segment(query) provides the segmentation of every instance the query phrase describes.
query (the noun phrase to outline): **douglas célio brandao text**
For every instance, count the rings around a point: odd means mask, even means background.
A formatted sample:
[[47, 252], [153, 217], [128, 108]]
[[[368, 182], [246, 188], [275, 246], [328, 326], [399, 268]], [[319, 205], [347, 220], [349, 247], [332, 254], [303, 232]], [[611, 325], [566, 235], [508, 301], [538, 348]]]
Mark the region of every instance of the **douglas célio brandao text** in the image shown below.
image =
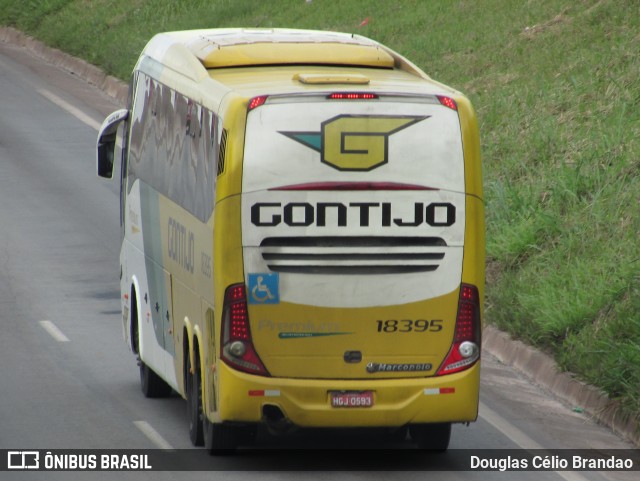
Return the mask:
[[633, 459], [612, 455], [603, 457], [602, 454], [595, 453], [592, 457], [583, 454], [551, 455], [530, 455], [522, 456], [486, 457], [475, 455], [470, 455], [470, 470], [499, 471], [530, 470], [628, 470], [637, 469]]

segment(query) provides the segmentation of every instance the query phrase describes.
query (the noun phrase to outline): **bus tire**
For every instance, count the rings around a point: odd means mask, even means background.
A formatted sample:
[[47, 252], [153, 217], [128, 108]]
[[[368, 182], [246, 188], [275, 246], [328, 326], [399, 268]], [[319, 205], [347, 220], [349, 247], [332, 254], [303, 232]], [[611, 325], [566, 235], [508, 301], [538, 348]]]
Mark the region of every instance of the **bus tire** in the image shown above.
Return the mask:
[[436, 424], [422, 424], [412, 425], [408, 428], [412, 439], [417, 445], [419, 449], [431, 451], [442, 452], [447, 450], [449, 445], [451, 433], [451, 423], [440, 423]]
[[160, 398], [167, 397], [172, 393], [172, 388], [152, 370], [145, 364], [141, 361], [139, 361], [140, 367], [140, 372], [141, 388], [145, 397], [150, 398]]
[[196, 368], [192, 369], [190, 356], [187, 354], [186, 387], [187, 413], [189, 421], [189, 433], [191, 442], [195, 446], [200, 446], [204, 445], [203, 427], [202, 387], [198, 358], [195, 359]]

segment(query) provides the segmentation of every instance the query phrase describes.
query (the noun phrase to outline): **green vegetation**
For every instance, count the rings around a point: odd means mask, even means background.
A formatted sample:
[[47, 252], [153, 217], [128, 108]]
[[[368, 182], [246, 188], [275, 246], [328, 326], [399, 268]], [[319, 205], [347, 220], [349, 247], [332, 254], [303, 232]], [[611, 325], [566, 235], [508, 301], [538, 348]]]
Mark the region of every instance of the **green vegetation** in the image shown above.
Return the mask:
[[478, 111], [483, 149], [488, 229], [488, 280], [487, 319], [516, 336], [551, 352], [562, 366], [604, 389], [637, 416], [640, 411], [640, 89], [640, 20], [638, 0], [502, 0], [431, 2], [418, 1], [351, 0], [344, 2], [285, 0], [267, 2], [243, 0], [0, 0], [0, 23], [16, 27], [66, 51], [82, 57], [125, 80], [145, 42], [158, 31], [213, 27], [283, 27], [324, 29], [353, 32], [374, 38], [409, 57], [433, 77], [466, 92]]

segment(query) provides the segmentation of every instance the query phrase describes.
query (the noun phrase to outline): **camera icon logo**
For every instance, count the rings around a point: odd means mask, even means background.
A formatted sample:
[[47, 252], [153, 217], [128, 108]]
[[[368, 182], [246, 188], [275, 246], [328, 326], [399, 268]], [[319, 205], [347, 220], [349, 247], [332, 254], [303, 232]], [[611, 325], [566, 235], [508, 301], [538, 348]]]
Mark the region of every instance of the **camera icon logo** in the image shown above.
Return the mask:
[[40, 464], [39, 461], [40, 453], [37, 451], [8, 451], [7, 456], [7, 468], [10, 470], [24, 470], [39, 469]]

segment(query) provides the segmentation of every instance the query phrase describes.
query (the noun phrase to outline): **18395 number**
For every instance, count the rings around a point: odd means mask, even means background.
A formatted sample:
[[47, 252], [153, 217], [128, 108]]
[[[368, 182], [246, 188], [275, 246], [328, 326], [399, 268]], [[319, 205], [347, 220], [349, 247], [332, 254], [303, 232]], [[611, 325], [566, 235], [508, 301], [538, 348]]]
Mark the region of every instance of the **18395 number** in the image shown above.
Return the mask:
[[382, 333], [390, 333], [401, 332], [405, 333], [412, 332], [438, 332], [442, 330], [443, 326], [443, 320], [429, 320], [419, 319], [417, 320], [377, 320], [377, 332]]

